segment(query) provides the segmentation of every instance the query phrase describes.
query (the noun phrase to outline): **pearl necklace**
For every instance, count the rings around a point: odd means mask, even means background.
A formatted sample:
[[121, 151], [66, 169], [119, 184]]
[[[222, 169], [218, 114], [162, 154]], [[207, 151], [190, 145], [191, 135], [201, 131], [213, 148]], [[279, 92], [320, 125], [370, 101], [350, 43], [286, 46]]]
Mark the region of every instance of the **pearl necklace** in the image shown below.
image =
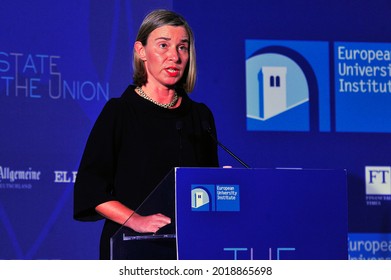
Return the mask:
[[178, 96], [176, 92], [174, 92], [174, 97], [172, 101], [170, 103], [166, 104], [160, 103], [156, 101], [151, 98], [143, 91], [141, 87], [136, 87], [136, 91], [140, 96], [153, 103], [161, 107], [166, 108], [172, 108], [176, 104], [178, 100]]

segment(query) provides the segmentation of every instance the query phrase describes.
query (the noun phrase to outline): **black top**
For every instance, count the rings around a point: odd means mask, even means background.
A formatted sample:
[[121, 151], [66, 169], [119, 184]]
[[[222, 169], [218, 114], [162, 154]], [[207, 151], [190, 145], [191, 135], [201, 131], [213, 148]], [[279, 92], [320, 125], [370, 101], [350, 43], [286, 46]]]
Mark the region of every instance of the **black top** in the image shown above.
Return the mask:
[[[120, 98], [113, 98], [108, 101], [96, 121], [88, 139], [79, 168], [74, 189], [74, 219], [82, 221], [92, 221], [104, 218], [95, 211], [96, 206], [106, 201], [117, 200], [132, 209], [136, 209], [167, 174], [173, 167], [218, 167], [217, 146], [206, 130], [206, 126], [210, 126], [212, 133], [216, 133], [213, 115], [206, 105], [193, 101], [183, 92], [178, 92], [182, 99], [180, 106], [174, 109], [166, 109], [156, 105], [135, 93], [134, 86], [129, 86]], [[101, 239], [101, 258], [109, 258], [109, 239], [121, 225], [106, 220]]]

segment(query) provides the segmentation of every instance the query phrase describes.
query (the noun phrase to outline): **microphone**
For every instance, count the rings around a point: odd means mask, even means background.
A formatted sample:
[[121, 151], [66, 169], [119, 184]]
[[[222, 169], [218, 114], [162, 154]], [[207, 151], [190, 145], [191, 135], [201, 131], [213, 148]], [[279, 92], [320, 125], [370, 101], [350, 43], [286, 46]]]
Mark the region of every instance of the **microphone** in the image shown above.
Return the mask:
[[182, 151], [183, 147], [182, 142], [182, 131], [184, 124], [185, 123], [181, 120], [178, 120], [176, 123], [176, 130], [178, 131], [179, 137], [179, 157], [178, 162], [179, 160], [179, 167], [182, 163]]
[[219, 142], [215, 136], [214, 134], [213, 136], [212, 129], [208, 121], [203, 121], [202, 123], [203, 129], [207, 132], [217, 145], [221, 147], [223, 149], [236, 160], [243, 166], [246, 168], [251, 168], [237, 156], [220, 142]]
[[182, 130], [183, 126], [184, 125], [182, 120], [178, 120], [176, 123], [176, 128], [178, 131], [179, 132]]

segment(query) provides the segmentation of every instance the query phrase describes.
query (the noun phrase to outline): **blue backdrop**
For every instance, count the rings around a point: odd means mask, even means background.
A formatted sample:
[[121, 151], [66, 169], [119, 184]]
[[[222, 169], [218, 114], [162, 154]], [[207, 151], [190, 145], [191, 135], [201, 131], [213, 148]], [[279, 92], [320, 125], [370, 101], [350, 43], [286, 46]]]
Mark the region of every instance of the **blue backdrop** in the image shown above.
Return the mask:
[[[134, 37], [144, 15], [154, 8], [171, 8], [187, 18], [195, 33], [198, 65], [198, 81], [191, 98], [208, 104], [215, 116], [219, 139], [252, 167], [264, 168], [287, 167], [348, 169], [349, 231], [349, 258], [391, 258], [391, 199], [390, 166], [391, 117], [388, 108], [391, 103], [390, 75], [391, 29], [389, 17], [391, 3], [386, 0], [269, 1], [257, 0], [236, 1], [208, 0], [186, 1], [124, 1], [73, 0], [61, 2], [42, 0], [32, 2], [16, 0], [1, 3], [0, 20], [0, 185], [0, 259], [97, 259], [101, 223], [81, 223], [72, 220], [72, 195], [74, 178], [89, 131], [104, 103], [111, 97], [119, 96], [131, 81], [131, 56]], [[269, 93], [261, 79], [269, 67], [286, 72], [285, 91], [280, 92], [287, 100], [273, 117], [263, 117], [263, 112], [270, 109]], [[221, 165], [241, 166], [221, 149], [220, 154]]]

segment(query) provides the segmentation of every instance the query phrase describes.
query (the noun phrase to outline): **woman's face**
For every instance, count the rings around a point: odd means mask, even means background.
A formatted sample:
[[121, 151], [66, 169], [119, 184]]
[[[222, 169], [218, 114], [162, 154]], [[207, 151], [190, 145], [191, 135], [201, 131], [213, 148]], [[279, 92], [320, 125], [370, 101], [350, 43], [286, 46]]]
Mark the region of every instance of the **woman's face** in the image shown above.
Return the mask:
[[158, 28], [151, 32], [147, 40], [147, 44], [143, 47], [139, 42], [139, 55], [145, 62], [145, 67], [147, 72], [148, 78], [147, 84], [158, 86], [162, 85], [171, 89], [182, 77], [186, 68], [189, 58], [189, 37], [184, 27], [167, 26], [169, 25]]

